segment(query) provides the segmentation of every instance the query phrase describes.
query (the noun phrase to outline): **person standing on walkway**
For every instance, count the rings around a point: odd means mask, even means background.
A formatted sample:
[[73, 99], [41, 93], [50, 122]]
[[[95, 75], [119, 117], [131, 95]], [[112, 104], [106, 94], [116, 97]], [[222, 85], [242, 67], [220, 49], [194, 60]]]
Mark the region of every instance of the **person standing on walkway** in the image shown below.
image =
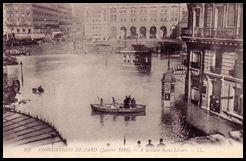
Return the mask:
[[151, 142], [151, 140], [148, 140], [148, 144], [146, 144], [146, 147], [154, 147], [154, 146]]
[[161, 138], [160, 137], [159, 144], [156, 146], [160, 147], [164, 147], [166, 145], [163, 143], [163, 139]]
[[141, 141], [139, 139], [137, 142], [138, 148], [141, 148]]

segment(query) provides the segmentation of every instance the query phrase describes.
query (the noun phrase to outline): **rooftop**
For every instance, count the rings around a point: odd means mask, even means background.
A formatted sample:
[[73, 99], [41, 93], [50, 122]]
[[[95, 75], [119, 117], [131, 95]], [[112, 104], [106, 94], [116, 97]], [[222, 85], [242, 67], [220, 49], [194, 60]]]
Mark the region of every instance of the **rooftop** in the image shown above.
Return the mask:
[[176, 82], [176, 79], [173, 73], [170, 73], [172, 72], [168, 70], [167, 72], [163, 74], [163, 76], [162, 81], [167, 82]]

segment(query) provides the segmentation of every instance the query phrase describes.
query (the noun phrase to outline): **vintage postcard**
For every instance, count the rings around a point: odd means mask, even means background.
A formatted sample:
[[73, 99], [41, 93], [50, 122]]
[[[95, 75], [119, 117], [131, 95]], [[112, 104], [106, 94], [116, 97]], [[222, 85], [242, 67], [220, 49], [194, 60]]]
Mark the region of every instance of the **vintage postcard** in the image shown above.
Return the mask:
[[3, 3], [3, 158], [36, 157], [112, 157], [125, 158], [129, 157], [158, 158], [216, 157], [243, 158], [243, 3]]

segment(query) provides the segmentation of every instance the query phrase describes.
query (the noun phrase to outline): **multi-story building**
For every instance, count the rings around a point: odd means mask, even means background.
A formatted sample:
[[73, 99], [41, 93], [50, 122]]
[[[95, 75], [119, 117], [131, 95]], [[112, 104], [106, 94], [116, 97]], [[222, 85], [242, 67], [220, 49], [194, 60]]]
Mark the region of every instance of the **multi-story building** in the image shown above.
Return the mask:
[[72, 13], [70, 4], [48, 3], [5, 3], [6, 17], [6, 24], [8, 32], [9, 33], [21, 34], [40, 33], [44, 33], [50, 28], [57, 28], [55, 29], [61, 28], [65, 25], [71, 25], [72, 23], [71, 17]]
[[186, 9], [186, 4], [157, 3], [159, 4], [145, 3], [132, 3], [130, 4], [118, 3], [116, 4], [99, 4], [87, 5], [85, 8], [85, 23], [86, 37], [90, 39], [97, 40], [120, 39], [130, 38], [149, 39], [162, 39], [169, 36], [174, 28], [183, 17], [185, 13]]
[[76, 32], [81, 32], [83, 36], [85, 35], [84, 26], [84, 10], [81, 4], [72, 4], [72, 8], [73, 22], [73, 31]]
[[50, 4], [44, 3], [34, 3], [32, 4], [31, 4], [33, 12], [32, 13], [34, 29], [35, 34], [36, 33], [44, 33], [46, 32], [48, 28], [58, 28], [59, 24], [59, 18], [57, 12], [57, 8], [56, 4], [48, 3]]
[[5, 6], [6, 18], [6, 32], [9, 33], [32, 33], [34, 29], [32, 15], [32, 11], [31, 4], [29, 3], [5, 3], [4, 6]]
[[7, 19], [6, 15], [7, 17], [6, 11], [6, 7], [4, 3], [3, 6], [3, 34], [6, 34], [7, 32], [6, 17]]
[[97, 6], [91, 5], [86, 7], [85, 18], [85, 36], [90, 39], [97, 40], [107, 40], [109, 37], [109, 33], [108, 29], [109, 25], [108, 11], [108, 7], [104, 6], [105, 5]]
[[186, 77], [186, 83], [185, 94], [187, 100], [197, 104], [202, 108], [212, 111], [219, 115], [237, 122], [242, 123], [243, 115], [243, 3], [192, 3], [187, 4], [188, 10], [188, 28], [184, 30], [182, 38], [187, 44], [187, 61], [188, 71]]
[[73, 22], [71, 21], [73, 21], [72, 16], [72, 8], [71, 4], [63, 3], [58, 3], [56, 4], [57, 8], [57, 12], [59, 23], [59, 28], [65, 33], [69, 33], [71, 31]]

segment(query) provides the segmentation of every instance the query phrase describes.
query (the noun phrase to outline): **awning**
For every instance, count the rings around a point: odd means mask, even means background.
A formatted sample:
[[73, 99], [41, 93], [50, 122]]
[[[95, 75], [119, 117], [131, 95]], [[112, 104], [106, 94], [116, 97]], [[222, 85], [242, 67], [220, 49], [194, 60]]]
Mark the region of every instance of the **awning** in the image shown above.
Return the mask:
[[57, 32], [59, 31], [55, 32], [52, 32], [52, 36], [54, 37], [54, 36], [59, 34], [63, 34], [63, 32]]
[[15, 34], [15, 39], [18, 40], [27, 40], [31, 39], [31, 35], [29, 34]]
[[31, 34], [31, 39], [40, 39], [45, 38], [45, 35], [43, 34]]
[[45, 37], [45, 35], [43, 34], [15, 34], [15, 38], [18, 40], [30, 40], [41, 39]]
[[120, 53], [137, 53], [135, 52], [147, 53], [151, 52], [149, 48], [144, 45], [132, 45], [130, 46], [129, 46], [126, 48], [120, 51]]
[[136, 52], [134, 48], [132, 47], [134, 46], [129, 46], [125, 48], [121, 50], [120, 49], [120, 53], [135, 53]]

